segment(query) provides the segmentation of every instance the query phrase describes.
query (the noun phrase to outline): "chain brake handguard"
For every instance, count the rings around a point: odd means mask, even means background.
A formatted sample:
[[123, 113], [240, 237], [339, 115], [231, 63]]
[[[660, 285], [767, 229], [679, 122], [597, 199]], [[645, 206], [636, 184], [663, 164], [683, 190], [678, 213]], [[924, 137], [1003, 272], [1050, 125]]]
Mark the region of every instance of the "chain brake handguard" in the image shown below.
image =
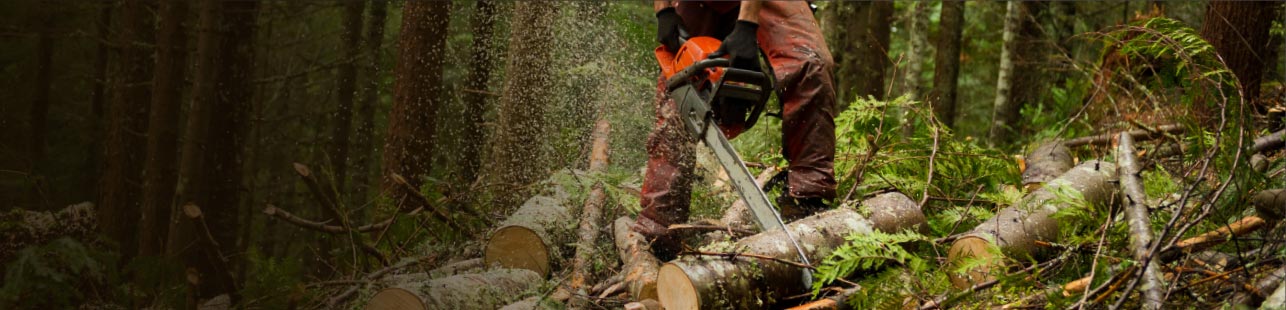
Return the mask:
[[[730, 67], [729, 59], [716, 58], [699, 61], [677, 72], [666, 81], [667, 88], [677, 104], [685, 124], [689, 131], [696, 136], [700, 136], [707, 127], [705, 123], [712, 120], [721, 125], [736, 125], [742, 131], [752, 128], [757, 122], [764, 110], [772, 88], [771, 81], [765, 73], [761, 72]], [[723, 72], [718, 80], [709, 85], [699, 85], [710, 82], [706, 78], [709, 69], [720, 68]]]

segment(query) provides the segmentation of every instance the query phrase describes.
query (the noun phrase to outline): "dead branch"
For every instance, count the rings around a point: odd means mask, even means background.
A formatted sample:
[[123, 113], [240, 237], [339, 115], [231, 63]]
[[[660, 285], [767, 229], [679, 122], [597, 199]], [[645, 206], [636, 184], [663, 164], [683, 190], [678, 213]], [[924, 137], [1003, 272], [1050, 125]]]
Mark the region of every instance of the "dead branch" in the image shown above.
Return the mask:
[[[581, 212], [576, 247], [572, 263], [572, 274], [568, 289], [572, 291], [583, 289], [592, 281], [591, 267], [593, 263], [592, 259], [597, 256], [597, 249], [595, 244], [599, 236], [603, 206], [606, 204], [607, 196], [603, 182], [595, 182], [588, 196], [585, 201]], [[598, 173], [606, 170], [609, 159], [609, 149], [608, 138], [610, 134], [610, 125], [606, 119], [600, 119], [596, 122], [592, 136], [592, 143], [589, 161], [589, 173]], [[570, 302], [570, 308], [584, 308], [583, 299], [575, 299]]]
[[[336, 234], [347, 232], [343, 227], [332, 225], [327, 225], [326, 223], [307, 219], [298, 216], [269, 204], [262, 212], [267, 215], [301, 227], [321, 232]], [[369, 233], [378, 231], [392, 224], [397, 216], [390, 216], [389, 218], [377, 223], [367, 224], [353, 228], [353, 232], [365, 233]], [[423, 207], [407, 212], [411, 215], [418, 214]]]
[[[1128, 221], [1130, 233], [1130, 246], [1135, 260], [1143, 263], [1141, 276], [1131, 281], [1123, 294], [1128, 295], [1135, 287], [1141, 279], [1144, 298], [1141, 303], [1143, 309], [1160, 309], [1164, 297], [1161, 289], [1164, 286], [1155, 256], [1151, 255], [1150, 248], [1153, 240], [1145, 194], [1143, 190], [1142, 182], [1139, 177], [1140, 169], [1133, 144], [1133, 136], [1126, 134], [1121, 134], [1118, 139], [1119, 143], [1116, 154], [1119, 165], [1119, 174], [1124, 212]], [[1124, 300], [1118, 300], [1118, 304]]]
[[1161, 137], [1167, 134], [1173, 134], [1181, 132], [1185, 129], [1177, 124], [1169, 124], [1156, 127], [1154, 130], [1140, 129], [1117, 133], [1109, 133], [1083, 137], [1068, 140], [1063, 143], [1068, 147], [1075, 147], [1087, 145], [1105, 145], [1109, 144], [1118, 136], [1122, 134], [1127, 134], [1137, 141], [1145, 141]]
[[1252, 150], [1256, 153], [1264, 153], [1279, 149], [1286, 145], [1286, 128], [1254, 139]]
[[451, 219], [450, 215], [435, 204], [432, 204], [427, 197], [423, 196], [420, 192], [408, 183], [405, 178], [395, 173], [394, 173], [389, 176], [393, 181], [403, 187], [405, 191], [409, 193], [412, 198], [418, 200], [422, 206], [426, 206], [434, 212], [429, 212], [432, 214], [442, 222], [460, 231], [469, 231], [455, 221]]
[[669, 230], [674, 231], [690, 230], [700, 232], [727, 232], [735, 238], [740, 238], [756, 234], [755, 232], [748, 230], [729, 226], [725, 226], [702, 224], [673, 224], [668, 227]]

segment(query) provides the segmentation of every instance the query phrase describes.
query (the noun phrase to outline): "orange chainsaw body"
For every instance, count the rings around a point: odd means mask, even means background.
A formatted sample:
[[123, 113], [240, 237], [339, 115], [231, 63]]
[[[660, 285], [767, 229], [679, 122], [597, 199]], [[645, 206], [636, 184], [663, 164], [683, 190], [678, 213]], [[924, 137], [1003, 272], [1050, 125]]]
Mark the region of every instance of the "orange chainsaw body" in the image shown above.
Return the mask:
[[[675, 74], [699, 61], [708, 59], [710, 54], [718, 50], [722, 42], [712, 37], [699, 36], [687, 39], [681, 46], [676, 53], [670, 53], [663, 45], [656, 48], [654, 52], [662, 71], [663, 79], [668, 80]], [[734, 138], [753, 126], [753, 122], [747, 123], [744, 116], [748, 111], [746, 107], [729, 105], [722, 107], [713, 107], [716, 115], [726, 115], [730, 117], [719, 117], [716, 123], [718, 127], [728, 139]], [[710, 92], [716, 82], [722, 80], [726, 68], [720, 67], [705, 68], [703, 73], [689, 77], [689, 83], [696, 86], [697, 91]]]

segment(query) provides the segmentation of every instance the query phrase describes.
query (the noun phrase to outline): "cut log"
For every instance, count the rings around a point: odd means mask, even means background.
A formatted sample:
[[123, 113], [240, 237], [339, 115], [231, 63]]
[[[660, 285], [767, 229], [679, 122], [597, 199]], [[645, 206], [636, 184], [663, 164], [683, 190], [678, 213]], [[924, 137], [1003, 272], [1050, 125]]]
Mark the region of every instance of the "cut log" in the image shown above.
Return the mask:
[[[1035, 241], [1058, 241], [1059, 224], [1052, 216], [1062, 209], [1081, 206], [1103, 206], [1109, 204], [1116, 194], [1116, 187], [1109, 183], [1116, 174], [1116, 166], [1111, 163], [1094, 160], [1082, 163], [1039, 189], [1027, 195], [1015, 205], [1001, 210], [993, 217], [955, 240], [948, 252], [948, 265], [962, 264], [966, 259], [983, 259], [989, 262], [980, 265], [962, 274], [951, 271], [949, 277], [955, 287], [962, 289], [994, 279], [995, 272], [1000, 271], [995, 249], [1006, 256], [1022, 259], [1030, 258], [1039, 259], [1048, 255]], [[1065, 192], [1073, 196], [1079, 195], [1081, 199], [1060, 199], [1056, 192]]]
[[1147, 198], [1139, 175], [1141, 168], [1136, 158], [1133, 143], [1133, 138], [1127, 134], [1121, 134], [1115, 155], [1120, 165], [1119, 175], [1123, 210], [1127, 219], [1130, 233], [1129, 245], [1136, 261], [1141, 262], [1148, 261], [1147, 266], [1143, 270], [1140, 289], [1143, 293], [1143, 299], [1140, 303], [1143, 309], [1160, 309], [1164, 298], [1162, 290], [1164, 287], [1157, 257], [1149, 254], [1153, 241], [1150, 218], [1148, 212], [1149, 208], [1145, 203]]
[[1277, 284], [1277, 288], [1261, 305], [1261, 310], [1286, 310], [1286, 281]]
[[543, 277], [548, 275], [554, 266], [561, 262], [563, 255], [562, 246], [572, 241], [574, 237], [570, 229], [575, 220], [566, 202], [567, 198], [565, 194], [560, 195], [556, 193], [552, 195], [541, 195], [530, 198], [492, 232], [484, 248], [483, 264], [489, 266], [496, 264], [505, 268], [520, 268], [534, 271]]
[[473, 258], [454, 262], [443, 265], [428, 272], [429, 276], [436, 278], [447, 277], [470, 272], [476, 269], [484, 267], [482, 260], [478, 258]]
[[1255, 139], [1252, 149], [1255, 153], [1263, 153], [1279, 149], [1286, 145], [1286, 128]]
[[27, 246], [42, 244], [61, 237], [69, 237], [84, 242], [90, 241], [97, 232], [97, 220], [94, 203], [84, 202], [68, 206], [56, 212], [31, 211], [17, 208], [0, 213], [0, 237], [2, 241], [0, 245], [0, 265], [9, 262], [13, 255]]
[[[783, 298], [807, 292], [808, 288], [803, 282], [803, 274], [798, 267], [780, 262], [742, 255], [730, 257], [708, 256], [687, 256], [661, 266], [658, 281], [658, 296], [663, 308], [671, 310], [729, 308], [746, 309], [771, 307]], [[819, 261], [830, 255], [833, 249], [845, 243], [845, 237], [854, 234], [869, 234], [875, 225], [852, 209], [841, 208], [824, 212], [790, 223], [786, 227], [797, 239], [807, 256], [812, 260]], [[798, 260], [797, 253], [782, 230], [772, 230], [742, 239], [729, 247], [725, 244], [717, 244], [705, 247], [707, 251], [737, 252], [788, 261]], [[891, 232], [912, 228], [917, 224], [891, 228]]]
[[[602, 210], [607, 198], [603, 182], [595, 182], [582, 207], [575, 253], [572, 262], [572, 274], [569, 288], [572, 292], [585, 289], [592, 280], [591, 267], [597, 254], [597, 248], [595, 244], [598, 238], [601, 225]], [[606, 119], [599, 119], [596, 123], [592, 136], [592, 142], [588, 173], [598, 173], [604, 171], [608, 165], [608, 139], [610, 132], [610, 126]], [[581, 308], [580, 300], [574, 300], [570, 308]]]
[[1286, 214], [1286, 189], [1273, 189], [1266, 190], [1256, 194], [1252, 199], [1252, 203], [1255, 207], [1257, 214], [1266, 220], [1275, 222], [1281, 220]]
[[1030, 190], [1034, 190], [1040, 187], [1044, 183], [1061, 175], [1066, 171], [1072, 168], [1074, 164], [1069, 148], [1060, 141], [1047, 142], [1039, 146], [1028, 155], [1026, 159], [1026, 167], [1022, 173], [1022, 178], [1023, 186]]
[[621, 273], [623, 275], [622, 280], [627, 286], [630, 296], [636, 300], [657, 299], [657, 274], [660, 263], [647, 246], [649, 244], [643, 236], [630, 228], [635, 222], [627, 216], [623, 216], [614, 221], [614, 239], [618, 254], [623, 263]]
[[628, 303], [624, 305], [624, 310], [663, 310], [660, 303], [654, 299], [645, 299], [640, 301]]
[[929, 233], [926, 219], [917, 202], [899, 192], [886, 192], [865, 200], [861, 204], [859, 208], [870, 222], [875, 230], [886, 232], [898, 232], [903, 229], [908, 229], [921, 234]]
[[375, 295], [367, 305], [366, 309], [371, 310], [395, 309], [399, 310], [442, 309], [495, 309], [510, 303], [524, 292], [537, 286], [542, 282], [543, 277], [534, 271], [523, 269], [495, 269], [484, 273], [464, 274], [431, 280], [402, 283], [382, 290]]

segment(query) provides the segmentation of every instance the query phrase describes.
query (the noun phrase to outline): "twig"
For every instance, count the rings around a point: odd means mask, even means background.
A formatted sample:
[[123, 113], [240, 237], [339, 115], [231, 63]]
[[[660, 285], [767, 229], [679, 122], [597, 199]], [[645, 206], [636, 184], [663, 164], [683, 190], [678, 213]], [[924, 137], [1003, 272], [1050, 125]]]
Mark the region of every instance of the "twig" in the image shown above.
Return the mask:
[[[391, 272], [405, 268], [422, 262], [435, 260], [438, 258], [436, 254], [426, 256], [410, 260], [403, 261], [393, 265], [372, 272], [362, 277], [362, 280], [369, 281], [378, 280]], [[359, 286], [354, 286], [330, 299], [327, 302], [326, 308], [336, 308], [337, 305], [350, 297], [357, 292]]]
[[698, 224], [673, 224], [668, 227], [668, 230], [674, 231], [675, 230], [692, 230], [700, 232], [716, 231], [731, 232], [734, 237], [743, 237], [753, 235], [756, 233], [749, 230], [737, 228], [729, 226], [708, 225]]
[[432, 210], [431, 214], [435, 215], [440, 221], [460, 231], [469, 231], [457, 223], [443, 210], [430, 202], [428, 198], [424, 196], [407, 182], [405, 178], [395, 173], [389, 175], [389, 177], [396, 183], [400, 185], [415, 199], [420, 202], [422, 206], [426, 207]]
[[678, 254], [681, 256], [685, 255], [706, 256], [722, 257], [730, 260], [734, 260], [739, 257], [746, 257], [767, 260], [803, 269], [816, 270], [813, 266], [797, 262], [769, 256], [751, 253], [738, 253], [716, 252], [709, 252], [688, 250]]
[[[310, 229], [321, 232], [339, 234], [347, 231], [342, 227], [302, 218], [282, 209], [276, 207], [272, 205], [268, 205], [262, 212], [267, 215], [301, 227]], [[392, 224], [397, 216], [390, 216], [389, 218], [381, 222], [369, 224], [353, 228], [353, 232], [366, 233], [374, 232]], [[413, 215], [421, 211], [424, 207], [421, 207], [406, 213]]]
[[928, 166], [925, 187], [923, 191], [921, 200], [918, 204], [918, 209], [922, 210], [929, 199], [929, 190], [932, 186], [936, 157], [939, 147], [939, 133], [932, 113], [929, 113], [930, 117], [931, 130], [933, 142], [931, 152], [928, 159]]
[[1064, 145], [1068, 147], [1075, 147], [1087, 145], [1105, 145], [1111, 143], [1118, 136], [1122, 134], [1127, 134], [1137, 140], [1149, 140], [1169, 134], [1177, 133], [1183, 131], [1183, 127], [1177, 124], [1169, 124], [1156, 127], [1155, 130], [1150, 130], [1140, 129], [1117, 133], [1108, 133], [1071, 139], [1064, 142]]
[[[1000, 283], [1000, 278], [998, 278], [976, 284], [965, 290], [955, 294], [944, 294], [925, 304], [918, 308], [921, 310], [942, 309], [951, 306], [963, 298], [982, 290], [988, 289]], [[1005, 278], [1011, 277], [1037, 270], [1049, 268], [1051, 266], [1060, 263], [1069, 257], [1071, 252], [1067, 251], [1058, 257], [1042, 263], [1032, 265], [1013, 273], [1008, 274]]]

